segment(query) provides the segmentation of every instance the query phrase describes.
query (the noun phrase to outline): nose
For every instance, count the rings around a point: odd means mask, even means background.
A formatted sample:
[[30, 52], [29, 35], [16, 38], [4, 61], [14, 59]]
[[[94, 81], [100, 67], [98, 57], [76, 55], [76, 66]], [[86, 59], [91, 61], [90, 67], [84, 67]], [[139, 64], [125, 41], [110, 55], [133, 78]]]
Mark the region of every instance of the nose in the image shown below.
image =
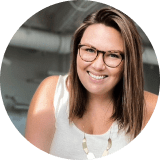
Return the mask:
[[106, 65], [103, 60], [103, 53], [99, 53], [97, 57], [92, 63], [92, 67], [96, 70], [101, 71], [99, 70], [104, 70], [106, 67]]

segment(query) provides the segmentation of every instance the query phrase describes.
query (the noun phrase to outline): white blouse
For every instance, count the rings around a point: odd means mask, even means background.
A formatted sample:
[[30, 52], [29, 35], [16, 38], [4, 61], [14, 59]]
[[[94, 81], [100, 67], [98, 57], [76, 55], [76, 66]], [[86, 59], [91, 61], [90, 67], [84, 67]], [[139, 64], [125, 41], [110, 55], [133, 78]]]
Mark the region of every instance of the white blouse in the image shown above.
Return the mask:
[[[82, 131], [73, 124], [69, 124], [68, 114], [69, 102], [69, 94], [66, 87], [66, 81], [67, 75], [65, 76], [59, 76], [59, 79], [56, 87], [54, 101], [55, 112], [56, 122], [56, 129], [54, 137], [51, 146], [50, 150], [50, 154], [51, 154], [58, 157], [69, 159], [79, 160], [83, 160], [87, 159], [87, 156], [82, 147], [82, 143], [84, 136], [84, 132]], [[103, 153], [106, 149], [108, 144], [108, 138], [110, 137], [112, 141], [112, 146], [110, 150], [109, 149], [109, 154], [113, 153], [117, 151], [125, 146], [130, 142], [128, 137], [126, 136], [124, 131], [118, 132], [118, 125], [116, 121], [112, 124], [112, 125], [110, 129], [104, 134], [99, 135], [85, 134], [86, 136], [87, 142], [87, 146], [90, 152], [94, 154], [96, 158], [101, 158]]]

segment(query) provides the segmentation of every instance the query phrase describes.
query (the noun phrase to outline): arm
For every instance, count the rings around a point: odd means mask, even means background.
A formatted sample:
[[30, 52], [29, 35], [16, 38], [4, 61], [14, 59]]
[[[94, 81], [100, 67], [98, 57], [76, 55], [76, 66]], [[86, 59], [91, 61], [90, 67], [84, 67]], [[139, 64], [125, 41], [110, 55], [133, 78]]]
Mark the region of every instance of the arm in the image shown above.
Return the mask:
[[41, 84], [39, 86], [32, 99], [29, 109], [27, 119], [25, 135], [26, 139], [32, 143], [34, 145], [40, 149], [44, 151], [49, 153], [51, 143], [54, 135], [55, 127], [55, 116], [53, 102], [54, 94], [56, 87], [57, 82], [58, 80], [58, 76], [52, 76], [43, 80]]
[[158, 97], [158, 96], [152, 93], [145, 91], [144, 92], [145, 106], [145, 112], [146, 110], [145, 115], [143, 126], [142, 128], [144, 128], [150, 119], [153, 113], [157, 103]]

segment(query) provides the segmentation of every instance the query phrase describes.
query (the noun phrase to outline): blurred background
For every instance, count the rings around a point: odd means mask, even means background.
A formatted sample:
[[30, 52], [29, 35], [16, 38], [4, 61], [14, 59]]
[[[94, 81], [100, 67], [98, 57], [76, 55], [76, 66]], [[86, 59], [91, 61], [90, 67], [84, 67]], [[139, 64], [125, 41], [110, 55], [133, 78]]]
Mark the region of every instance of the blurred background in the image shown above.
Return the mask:
[[[6, 50], [3, 60], [1, 68], [1, 89], [4, 105], [11, 120], [20, 133], [24, 135], [25, 131], [25, 127], [27, 115], [28, 110], [31, 99], [41, 81], [45, 78], [52, 75], [63, 75], [68, 73], [70, 65], [70, 48], [72, 36], [74, 32], [79, 26], [87, 15], [99, 9], [108, 6], [102, 3], [98, 3], [91, 1], [86, 1], [78, 0], [76, 1], [70, 1], [59, 3], [55, 5], [51, 6], [40, 11], [27, 20], [17, 31], [11, 40]], [[143, 40], [144, 50], [143, 58], [144, 70], [145, 86], [145, 90], [149, 91], [155, 94], [159, 94], [159, 68], [157, 59], [155, 53], [149, 40], [145, 34], [140, 27], [136, 25], [139, 32]]]

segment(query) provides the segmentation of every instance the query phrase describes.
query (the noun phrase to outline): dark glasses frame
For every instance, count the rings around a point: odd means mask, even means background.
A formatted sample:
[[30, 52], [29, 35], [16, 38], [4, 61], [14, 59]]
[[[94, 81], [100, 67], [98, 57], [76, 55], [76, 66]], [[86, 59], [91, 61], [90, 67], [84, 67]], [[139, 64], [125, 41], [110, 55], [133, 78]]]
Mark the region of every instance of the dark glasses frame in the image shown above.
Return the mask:
[[[94, 60], [96, 60], [96, 58], [97, 58], [99, 53], [102, 53], [103, 55], [103, 61], [107, 66], [111, 68], [115, 68], [119, 66], [123, 60], [124, 59], [124, 55], [123, 52], [115, 50], [108, 51], [106, 52], [107, 51], [103, 51], [99, 50], [92, 46], [83, 44], [79, 44], [78, 46], [79, 54], [82, 60], [86, 62], [93, 62]], [[117, 66], [113, 67], [106, 64], [104, 60], [104, 56], [107, 52], [111, 52], [112, 54], [112, 52], [116, 53], [114, 52], [119, 53], [120, 53], [121, 57], [121, 61], [120, 62]], [[91, 48], [95, 50], [97, 55], [96, 56], [95, 59], [93, 59], [92, 61], [88, 61], [85, 60], [81, 57], [80, 52], [80, 48], [84, 46], [86, 46]]]

